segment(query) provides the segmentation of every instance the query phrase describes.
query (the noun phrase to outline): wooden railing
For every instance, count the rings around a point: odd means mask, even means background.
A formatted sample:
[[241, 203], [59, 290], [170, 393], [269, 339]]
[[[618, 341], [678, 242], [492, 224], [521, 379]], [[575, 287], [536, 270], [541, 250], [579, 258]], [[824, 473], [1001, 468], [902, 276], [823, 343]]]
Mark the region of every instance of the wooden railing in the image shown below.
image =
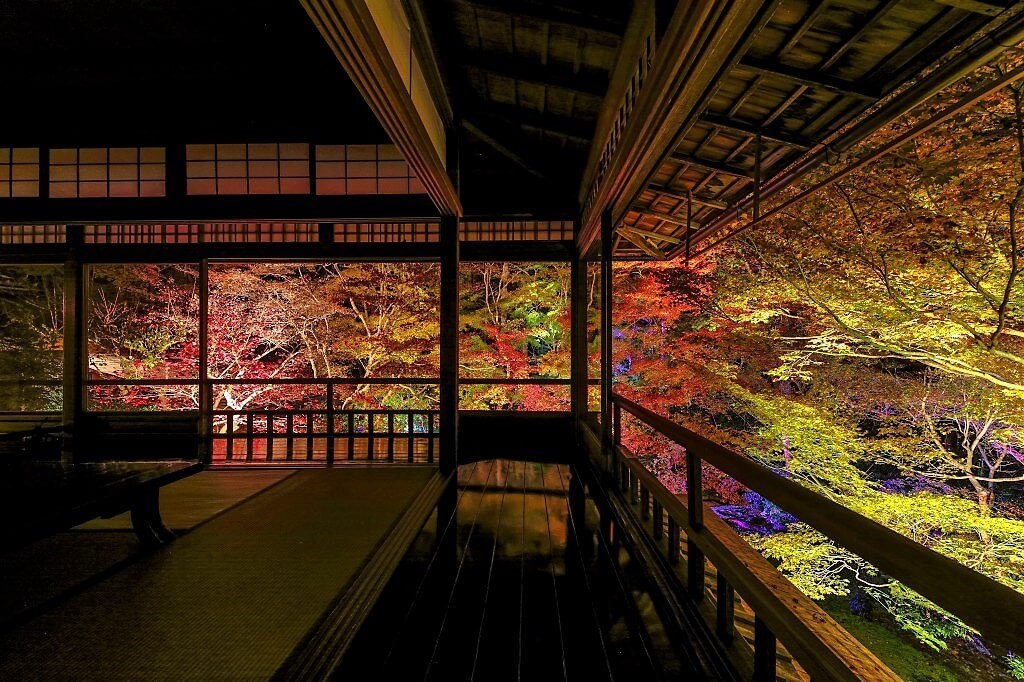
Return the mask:
[[307, 405], [291, 409], [269, 408], [215, 409], [211, 411], [211, 449], [213, 464], [255, 463], [286, 464], [312, 463], [331, 464], [352, 461], [406, 462], [432, 464], [436, 462], [440, 430], [438, 409], [417, 408], [371, 409], [348, 407], [338, 389], [349, 386], [438, 386], [437, 378], [409, 377], [405, 378], [375, 377], [374, 378], [286, 379], [255, 381], [244, 379], [211, 380], [216, 395], [216, 387], [249, 385], [300, 386], [318, 391], [306, 397]]
[[215, 423], [224, 419], [225, 431], [213, 433], [213, 463], [337, 463], [343, 461], [371, 461], [421, 463], [435, 464], [439, 433], [438, 410], [328, 410], [217, 410], [213, 412]]
[[[850, 679], [893, 680], [900, 678], [795, 586], [704, 503], [701, 476], [703, 463], [709, 464], [964, 621], [988, 641], [1015, 650], [1024, 642], [1024, 595], [966, 567], [812, 491], [619, 395], [612, 395], [612, 444], [604, 449], [603, 466], [631, 505], [637, 506], [637, 515], [671, 563], [684, 565], [682, 573], [689, 597], [712, 623], [715, 634], [732, 655], [747, 655], [756, 679], [776, 679], [778, 662], [776, 640], [813, 679]], [[686, 449], [687, 494], [674, 495], [622, 445], [623, 411]], [[753, 611], [752, 647], [737, 648], [736, 603]], [[589, 428], [591, 441], [600, 443], [597, 430]], [[707, 561], [716, 575], [709, 585]]]

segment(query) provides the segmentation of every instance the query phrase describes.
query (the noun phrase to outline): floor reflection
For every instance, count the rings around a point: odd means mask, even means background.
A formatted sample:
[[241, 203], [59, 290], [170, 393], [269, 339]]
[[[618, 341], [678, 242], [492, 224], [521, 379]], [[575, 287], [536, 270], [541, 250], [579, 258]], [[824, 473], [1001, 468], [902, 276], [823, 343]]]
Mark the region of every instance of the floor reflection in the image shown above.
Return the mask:
[[598, 513], [575, 474], [565, 465], [493, 460], [460, 467], [457, 487], [451, 490], [421, 534], [357, 638], [337, 679], [524, 680], [625, 680], [658, 679], [678, 666], [666, 662], [646, 619], [640, 615], [645, 595], [629, 583], [626, 554], [598, 534]]

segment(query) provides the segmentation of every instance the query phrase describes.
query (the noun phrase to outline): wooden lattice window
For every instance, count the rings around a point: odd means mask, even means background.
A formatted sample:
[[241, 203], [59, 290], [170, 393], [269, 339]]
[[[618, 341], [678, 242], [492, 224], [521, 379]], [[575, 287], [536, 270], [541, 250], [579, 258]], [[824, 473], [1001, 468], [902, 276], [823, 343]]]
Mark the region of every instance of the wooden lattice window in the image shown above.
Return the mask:
[[119, 224], [115, 225], [84, 225], [84, 242], [90, 244], [175, 244], [198, 243], [201, 226], [196, 224]]
[[309, 145], [305, 143], [260, 143], [256, 144], [194, 144], [186, 146], [186, 162], [187, 192], [192, 195], [305, 194], [310, 193], [309, 160]]
[[425, 192], [424, 188], [395, 145], [382, 144], [378, 145], [316, 145], [316, 193], [324, 195], [369, 194], [416, 194]]
[[557, 241], [573, 239], [573, 222], [566, 220], [507, 220], [505, 221], [463, 221], [460, 225], [460, 240], [465, 241]]
[[351, 223], [335, 224], [334, 229], [334, 241], [341, 243], [382, 243], [437, 242], [439, 238], [439, 223]]
[[39, 197], [39, 148], [22, 148], [0, 147], [0, 198], [23, 197]]
[[51, 198], [161, 197], [166, 195], [166, 172], [165, 149], [161, 147], [128, 147], [102, 148], [73, 148], [51, 149], [49, 155], [49, 193]]
[[57, 244], [66, 242], [66, 230], [64, 225], [0, 225], [0, 244], [17, 245], [48, 244]]

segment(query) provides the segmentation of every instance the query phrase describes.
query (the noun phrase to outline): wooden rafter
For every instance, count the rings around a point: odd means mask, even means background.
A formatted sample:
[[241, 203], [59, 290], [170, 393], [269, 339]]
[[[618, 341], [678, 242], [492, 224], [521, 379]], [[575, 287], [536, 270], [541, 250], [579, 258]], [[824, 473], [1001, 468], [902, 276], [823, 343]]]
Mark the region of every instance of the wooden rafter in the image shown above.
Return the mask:
[[729, 207], [727, 203], [706, 197], [703, 197], [695, 194], [691, 195], [687, 195], [685, 189], [676, 189], [664, 186], [651, 184], [648, 189], [657, 194], [667, 196], [674, 199], [682, 201], [692, 200], [694, 205], [722, 210], [726, 210]]
[[750, 137], [760, 134], [763, 140], [803, 149], [807, 149], [814, 146], [815, 142], [774, 127], [759, 127], [758, 125], [709, 113], [705, 113], [701, 118], [701, 122], [711, 126]]
[[593, 132], [593, 124], [584, 119], [553, 114], [511, 104], [474, 100], [463, 104], [464, 114], [468, 116], [496, 118], [513, 125], [542, 129], [566, 137], [589, 143]]
[[624, 26], [620, 23], [594, 13], [569, 8], [558, 3], [541, 0], [457, 0], [471, 6], [533, 21], [559, 25], [589, 34], [601, 34], [617, 39], [621, 38]]
[[542, 181], [548, 181], [547, 176], [536, 167], [538, 165], [527, 160], [509, 146], [500, 141], [469, 119], [463, 118], [460, 123], [466, 131], [521, 168]]
[[672, 244], [678, 244], [682, 243], [682, 240], [676, 237], [645, 229], [634, 226], [624, 226], [620, 229], [631, 231], [646, 238]]
[[625, 226], [622, 226], [616, 231], [618, 235], [625, 239], [652, 258], [659, 260], [665, 260], [666, 256], [659, 248], [649, 242], [644, 236]]
[[469, 68], [515, 80], [582, 94], [591, 97], [603, 97], [608, 86], [608, 76], [600, 72], [590, 72], [572, 73], [566, 70], [560, 70], [538, 63], [532, 64], [508, 55], [500, 55], [479, 51], [469, 51], [461, 53], [459, 61]]
[[676, 161], [711, 172], [719, 173], [735, 177], [751, 180], [754, 178], [754, 173], [750, 170], [726, 164], [718, 161], [702, 158], [698, 158], [688, 154], [672, 153], [671, 158]]
[[745, 57], [739, 63], [737, 68], [759, 75], [770, 75], [811, 87], [824, 89], [837, 94], [873, 102], [880, 98], [880, 93], [867, 91], [863, 86], [836, 78], [823, 73], [790, 67], [776, 62], [749, 57]]

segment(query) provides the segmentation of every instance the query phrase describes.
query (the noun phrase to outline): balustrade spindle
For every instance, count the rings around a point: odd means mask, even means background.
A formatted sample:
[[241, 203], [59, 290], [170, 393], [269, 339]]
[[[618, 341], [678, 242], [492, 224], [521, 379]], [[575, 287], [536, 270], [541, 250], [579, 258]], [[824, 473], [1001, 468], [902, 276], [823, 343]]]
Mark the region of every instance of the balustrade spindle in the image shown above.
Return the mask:
[[716, 634], [726, 645], [732, 642], [734, 630], [735, 600], [734, 590], [722, 573], [718, 571], [716, 590]]
[[754, 672], [753, 679], [757, 682], [775, 682], [777, 675], [776, 639], [774, 635], [761, 618], [755, 615], [754, 624]]
[[679, 527], [673, 516], [669, 515], [668, 519], [667, 542], [667, 552], [669, 560], [672, 564], [677, 564], [679, 560], [680, 552], [679, 553], [680, 535]]

